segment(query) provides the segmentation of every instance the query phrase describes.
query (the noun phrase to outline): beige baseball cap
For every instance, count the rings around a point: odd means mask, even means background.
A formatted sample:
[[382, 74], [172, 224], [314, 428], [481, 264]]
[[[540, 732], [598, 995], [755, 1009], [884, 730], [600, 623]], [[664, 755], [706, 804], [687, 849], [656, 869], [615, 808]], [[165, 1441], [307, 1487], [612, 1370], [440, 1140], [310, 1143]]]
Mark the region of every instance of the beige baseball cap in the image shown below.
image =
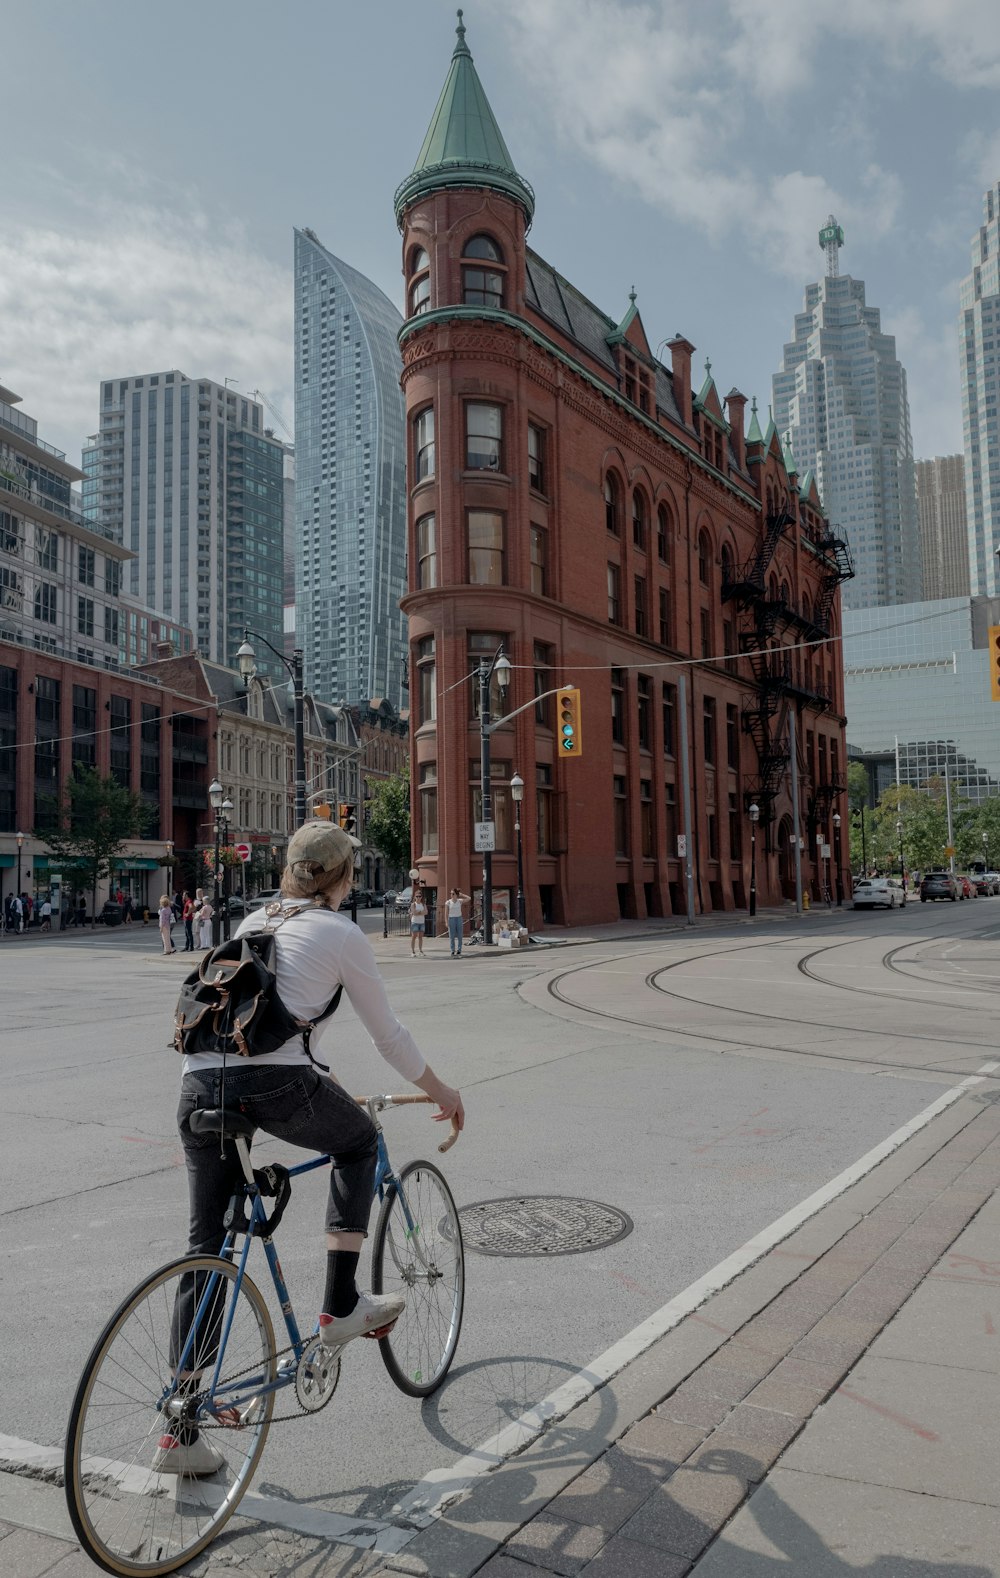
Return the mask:
[[306, 822], [294, 833], [287, 846], [286, 863], [300, 878], [314, 875], [312, 868], [318, 866], [324, 871], [330, 871], [352, 858], [354, 849], [360, 848], [360, 841], [330, 821], [319, 819]]

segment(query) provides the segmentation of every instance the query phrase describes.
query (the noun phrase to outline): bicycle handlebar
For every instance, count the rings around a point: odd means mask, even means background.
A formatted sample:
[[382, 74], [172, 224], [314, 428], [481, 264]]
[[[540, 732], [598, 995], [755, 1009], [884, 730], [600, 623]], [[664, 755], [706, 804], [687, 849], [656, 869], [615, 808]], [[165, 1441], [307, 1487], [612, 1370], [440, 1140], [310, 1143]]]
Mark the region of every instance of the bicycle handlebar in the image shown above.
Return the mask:
[[[378, 1111], [387, 1107], [414, 1104], [433, 1104], [433, 1100], [429, 1095], [407, 1093], [399, 1095], [383, 1095], [372, 1098], [358, 1095], [355, 1100], [361, 1105], [367, 1106], [370, 1100], [376, 1102]], [[461, 1132], [457, 1120], [453, 1115], [451, 1119], [451, 1131], [448, 1137], [438, 1145], [438, 1153], [446, 1153], [456, 1142]]]

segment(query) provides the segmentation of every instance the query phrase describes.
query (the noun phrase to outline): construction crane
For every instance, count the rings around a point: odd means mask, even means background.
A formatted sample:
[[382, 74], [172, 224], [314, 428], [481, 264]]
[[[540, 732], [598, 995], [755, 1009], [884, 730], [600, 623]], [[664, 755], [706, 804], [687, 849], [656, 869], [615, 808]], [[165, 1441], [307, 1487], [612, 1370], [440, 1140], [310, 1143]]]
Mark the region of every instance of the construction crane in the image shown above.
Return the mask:
[[251, 398], [258, 399], [264, 404], [287, 434], [294, 442], [294, 434], [280, 412], [261, 389], [254, 389], [248, 393]]

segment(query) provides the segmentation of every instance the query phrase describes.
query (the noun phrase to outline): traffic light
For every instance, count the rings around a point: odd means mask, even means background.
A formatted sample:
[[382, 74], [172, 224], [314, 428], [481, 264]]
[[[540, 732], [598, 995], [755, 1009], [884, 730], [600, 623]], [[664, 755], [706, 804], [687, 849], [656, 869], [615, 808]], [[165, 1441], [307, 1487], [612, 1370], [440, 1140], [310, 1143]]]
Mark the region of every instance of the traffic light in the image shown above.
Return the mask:
[[582, 753], [581, 709], [579, 688], [567, 687], [558, 689], [556, 699], [557, 725], [559, 741], [559, 754], [563, 757], [579, 757]]
[[991, 692], [993, 701], [1000, 701], [1000, 625], [989, 628], [988, 635], [988, 641], [990, 660], [990, 670]]
[[318, 818], [328, 820], [332, 819], [332, 809], [329, 803], [322, 802], [316, 805], [314, 809], [314, 815]]
[[356, 835], [356, 807], [349, 803], [338, 803], [338, 818], [339, 826], [346, 832], [352, 835]]

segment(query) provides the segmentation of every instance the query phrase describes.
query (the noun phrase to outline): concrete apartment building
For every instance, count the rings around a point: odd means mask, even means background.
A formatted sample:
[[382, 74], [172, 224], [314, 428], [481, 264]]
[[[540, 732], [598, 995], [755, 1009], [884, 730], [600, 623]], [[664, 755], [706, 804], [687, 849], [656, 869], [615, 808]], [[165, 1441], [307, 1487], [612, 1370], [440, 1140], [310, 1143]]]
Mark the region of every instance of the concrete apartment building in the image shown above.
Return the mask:
[[971, 269], [961, 285], [959, 332], [962, 394], [968, 552], [971, 592], [975, 595], [995, 596], [1000, 590], [1000, 571], [995, 553], [1000, 546], [1000, 334], [1000, 180], [984, 194], [981, 225], [971, 240]]
[[968, 597], [970, 589], [964, 456], [954, 455], [916, 462], [915, 471], [919, 527], [921, 532], [922, 599]]
[[824, 511], [835, 527], [849, 540], [856, 576], [843, 592], [845, 609], [913, 601], [921, 595], [922, 580], [906, 373], [897, 357], [894, 337], [881, 332], [880, 309], [867, 305], [864, 281], [839, 273], [839, 251], [845, 236], [832, 215], [819, 237], [827, 259], [826, 277], [806, 287], [803, 311], [795, 316], [793, 339], [785, 345], [782, 368], [773, 377], [774, 420], [799, 469], [814, 472]]

